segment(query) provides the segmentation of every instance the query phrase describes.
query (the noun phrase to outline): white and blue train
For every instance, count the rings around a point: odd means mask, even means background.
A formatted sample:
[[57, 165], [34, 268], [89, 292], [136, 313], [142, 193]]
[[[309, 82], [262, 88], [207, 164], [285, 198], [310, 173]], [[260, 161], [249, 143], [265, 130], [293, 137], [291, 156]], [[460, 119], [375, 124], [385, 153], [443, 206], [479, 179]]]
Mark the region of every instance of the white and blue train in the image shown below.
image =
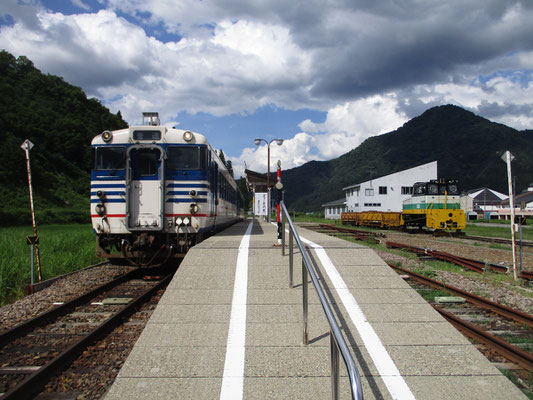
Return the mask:
[[92, 139], [92, 145], [94, 163], [91, 173], [91, 219], [96, 238], [96, 255], [102, 258], [123, 258], [136, 265], [150, 265], [172, 257], [182, 256], [189, 248], [209, 235], [243, 218], [243, 198], [236, 183], [219, 157], [203, 135], [189, 131], [160, 126], [157, 113], [143, 113], [143, 123], [147, 118], [148, 124], [115, 131], [106, 131]]

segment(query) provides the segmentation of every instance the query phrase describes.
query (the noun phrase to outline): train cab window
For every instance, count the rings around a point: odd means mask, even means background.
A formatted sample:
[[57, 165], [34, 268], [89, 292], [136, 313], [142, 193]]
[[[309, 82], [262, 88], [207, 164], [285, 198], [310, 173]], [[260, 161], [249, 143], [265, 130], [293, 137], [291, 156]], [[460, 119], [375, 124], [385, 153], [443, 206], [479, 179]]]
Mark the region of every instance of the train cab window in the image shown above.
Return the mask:
[[457, 185], [455, 184], [449, 184], [448, 187], [448, 195], [457, 195], [459, 194], [459, 190]]
[[126, 166], [126, 148], [119, 146], [108, 146], [104, 147], [98, 147], [95, 149], [94, 158], [95, 159], [94, 166], [94, 170], [113, 170], [124, 169]]
[[158, 164], [160, 156], [160, 151], [157, 149], [144, 149], [136, 152], [135, 163], [135, 168], [136, 176], [155, 176], [158, 172]]
[[425, 184], [415, 184], [413, 188], [413, 195], [416, 196], [422, 196], [426, 194], [426, 189]]
[[206, 169], [207, 161], [206, 147], [200, 146], [188, 146], [172, 146], [167, 149], [167, 168], [174, 170], [193, 170]]
[[427, 188], [427, 193], [430, 195], [437, 195], [439, 193], [438, 188], [439, 187], [435, 184], [429, 184]]

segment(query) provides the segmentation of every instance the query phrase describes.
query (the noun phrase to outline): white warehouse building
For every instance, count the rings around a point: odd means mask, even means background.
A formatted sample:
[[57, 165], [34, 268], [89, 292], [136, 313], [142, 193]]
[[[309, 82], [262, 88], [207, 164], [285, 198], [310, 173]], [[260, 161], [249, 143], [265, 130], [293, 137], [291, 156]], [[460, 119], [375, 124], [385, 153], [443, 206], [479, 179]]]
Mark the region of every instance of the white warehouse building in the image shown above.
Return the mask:
[[357, 184], [343, 188], [346, 196], [346, 211], [352, 212], [371, 211], [393, 211], [398, 212], [402, 211], [402, 202], [407, 198], [411, 197], [413, 184], [417, 182], [426, 182], [433, 179], [437, 179], [437, 160], [429, 163]]

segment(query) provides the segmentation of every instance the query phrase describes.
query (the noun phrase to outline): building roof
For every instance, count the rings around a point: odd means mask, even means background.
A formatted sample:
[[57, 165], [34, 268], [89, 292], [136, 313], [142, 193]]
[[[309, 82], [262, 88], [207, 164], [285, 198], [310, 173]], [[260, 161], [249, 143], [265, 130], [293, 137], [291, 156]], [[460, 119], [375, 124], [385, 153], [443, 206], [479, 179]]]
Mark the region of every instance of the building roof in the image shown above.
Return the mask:
[[[528, 190], [514, 196], [514, 206], [516, 207], [520, 207], [522, 202], [526, 204], [533, 202], [533, 191], [529, 190]], [[509, 206], [510, 201], [507, 199], [501, 202], [502, 206]]]
[[509, 197], [506, 195], [498, 192], [488, 188], [478, 188], [480, 189], [475, 189], [465, 192], [468, 196], [479, 202], [490, 203], [499, 203], [503, 200], [507, 199]]
[[323, 204], [322, 203], [322, 207], [333, 206], [344, 206], [346, 201], [346, 199], [344, 198], [342, 198], [340, 199]]
[[[251, 170], [245, 169], [244, 173], [249, 191], [253, 191], [254, 186], [257, 192], [267, 192], [267, 173], [260, 173]], [[271, 188], [276, 184], [277, 180], [277, 175], [270, 172], [270, 186]]]

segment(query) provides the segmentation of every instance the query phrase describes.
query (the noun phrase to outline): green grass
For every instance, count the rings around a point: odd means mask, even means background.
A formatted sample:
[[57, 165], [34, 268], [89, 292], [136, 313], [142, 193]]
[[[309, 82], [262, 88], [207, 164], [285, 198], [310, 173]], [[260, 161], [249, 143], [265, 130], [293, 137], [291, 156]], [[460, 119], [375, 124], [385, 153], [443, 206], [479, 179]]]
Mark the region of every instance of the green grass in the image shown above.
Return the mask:
[[[38, 228], [42, 279], [44, 280], [100, 262], [95, 256], [94, 234], [90, 225], [84, 224], [82, 225], [45, 225]], [[0, 228], [0, 304], [4, 305], [21, 298], [24, 294], [24, 290], [30, 283], [30, 247], [26, 243], [26, 236], [33, 235], [32, 227], [12, 227], [10, 228]], [[34, 282], [37, 282], [37, 264], [35, 260], [34, 265]]]
[[[464, 231], [467, 235], [478, 236], [498, 237], [511, 239], [511, 232], [510, 227], [508, 224], [504, 226], [500, 225], [488, 226], [481, 226], [468, 224]], [[522, 229], [522, 238], [525, 240], [533, 240], [533, 229]], [[519, 234], [517, 231], [516, 235], [517, 243], [519, 238]]]
[[500, 368], [498, 368], [502, 374], [508, 378], [510, 380], [526, 395], [528, 399], [532, 399], [533, 400], [533, 393], [530, 389], [533, 385], [533, 380], [524, 381], [518, 377], [511, 371], [506, 369]]

